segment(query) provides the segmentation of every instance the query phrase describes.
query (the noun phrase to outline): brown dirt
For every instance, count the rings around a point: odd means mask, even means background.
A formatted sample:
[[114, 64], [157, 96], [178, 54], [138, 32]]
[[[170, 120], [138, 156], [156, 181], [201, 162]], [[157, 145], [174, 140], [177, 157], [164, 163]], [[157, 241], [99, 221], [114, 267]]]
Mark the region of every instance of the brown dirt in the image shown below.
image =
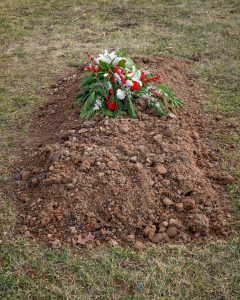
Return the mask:
[[184, 60], [165, 57], [137, 59], [138, 64], [147, 66], [153, 73], [161, 74], [163, 82], [167, 83], [185, 102], [185, 107], [174, 116], [159, 118], [145, 110], [140, 102], [137, 111], [138, 118], [133, 120], [126, 117], [107, 119], [99, 116], [86, 122], [79, 119], [79, 109], [74, 102], [81, 74], [79, 70], [71, 69], [66, 71], [52, 88], [47, 101], [38, 111], [31, 122], [29, 135], [20, 142], [20, 156], [16, 159], [18, 167], [14, 169], [15, 177], [16, 204], [18, 212], [18, 231], [25, 235], [36, 238], [40, 238], [56, 247], [64, 243], [84, 244], [92, 242], [98, 243], [107, 241], [113, 245], [120, 242], [133, 243], [136, 247], [146, 240], [156, 243], [174, 241], [188, 241], [212, 237], [226, 237], [229, 233], [229, 218], [225, 185], [232, 182], [233, 178], [220, 170], [220, 160], [216, 151], [207, 138], [215, 121], [201, 109], [202, 96], [203, 92], [190, 68], [189, 63]]

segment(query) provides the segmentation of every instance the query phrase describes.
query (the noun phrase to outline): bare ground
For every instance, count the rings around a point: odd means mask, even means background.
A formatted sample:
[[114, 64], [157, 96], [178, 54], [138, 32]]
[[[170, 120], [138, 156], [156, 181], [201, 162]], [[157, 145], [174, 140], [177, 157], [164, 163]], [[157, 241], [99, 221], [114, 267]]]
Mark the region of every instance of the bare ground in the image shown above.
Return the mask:
[[28, 137], [20, 141], [20, 149], [17, 161], [18, 167], [14, 169], [16, 182], [15, 187], [16, 195], [15, 200], [18, 212], [18, 232], [32, 238], [40, 238], [55, 247], [59, 247], [63, 243], [84, 244], [93, 243], [129, 243], [138, 248], [143, 248], [145, 240], [155, 243], [198, 240], [213, 238], [224, 238], [230, 234], [230, 218], [225, 185], [234, 182], [234, 178], [219, 169], [221, 160], [212, 142], [208, 139], [209, 133], [215, 125], [219, 125], [218, 116], [214, 120], [202, 109], [203, 91], [187, 60], [165, 57], [152, 57], [147, 59], [136, 58], [137, 63], [148, 68], [154, 73], [160, 74], [163, 82], [168, 84], [185, 102], [184, 108], [172, 116], [159, 118], [145, 110], [142, 99], [137, 107], [137, 119], [132, 120], [124, 116], [116, 119], [106, 119], [100, 116], [85, 122], [79, 119], [79, 110], [74, 101], [79, 85], [81, 74], [79, 69], [68, 69], [53, 86], [47, 97], [47, 101], [33, 117]]

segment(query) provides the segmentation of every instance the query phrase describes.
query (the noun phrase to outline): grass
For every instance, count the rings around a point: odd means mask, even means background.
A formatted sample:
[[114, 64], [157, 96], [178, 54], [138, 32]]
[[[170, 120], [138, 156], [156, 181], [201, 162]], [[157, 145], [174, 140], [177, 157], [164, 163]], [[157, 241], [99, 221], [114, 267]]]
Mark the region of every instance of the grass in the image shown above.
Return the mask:
[[239, 289], [238, 266], [235, 262], [239, 259], [239, 247], [235, 241], [229, 243], [211, 243], [207, 245], [188, 247], [181, 245], [176, 246], [150, 247], [146, 252], [136, 252], [127, 247], [123, 248], [118, 246], [105, 250], [93, 250], [85, 251], [66, 248], [60, 252], [55, 250], [43, 250], [36, 245], [30, 247], [24, 242], [20, 242], [11, 244], [13, 250], [9, 254], [9, 248], [4, 246], [0, 255], [5, 273], [0, 276], [0, 286], [2, 293], [2, 299], [138, 299], [234, 299], [234, 296], [240, 296]]
[[[218, 142], [221, 153], [225, 159], [223, 167], [234, 175], [240, 180], [239, 133], [240, 100], [238, 75], [240, 67], [239, 52], [240, 41], [239, 30], [239, 0], [223, 0], [193, 1], [175, 0], [103, 1], [69, 0], [55, 1], [37, 0], [2, 0], [0, 4], [0, 61], [1, 65], [0, 90], [0, 186], [4, 187], [8, 174], [9, 163], [13, 161], [16, 136], [26, 134], [28, 115], [43, 101], [42, 95], [65, 66], [80, 64], [85, 58], [84, 52], [88, 51], [94, 54], [105, 48], [120, 48], [124, 45], [130, 55], [171, 55], [189, 58], [207, 90], [206, 100], [204, 108], [222, 117], [221, 123], [230, 129], [226, 135], [219, 130], [213, 133], [213, 138]], [[119, 246], [108, 249], [92, 250], [71, 249], [51, 250], [35, 243], [31, 244], [13, 235], [15, 214], [11, 201], [0, 192], [0, 299], [169, 299], [240, 299], [239, 287], [240, 283], [239, 268], [239, 241], [236, 237], [223, 242], [217, 241], [199, 245], [152, 247], [141, 253]], [[239, 182], [229, 187], [235, 226], [239, 229], [240, 199]]]

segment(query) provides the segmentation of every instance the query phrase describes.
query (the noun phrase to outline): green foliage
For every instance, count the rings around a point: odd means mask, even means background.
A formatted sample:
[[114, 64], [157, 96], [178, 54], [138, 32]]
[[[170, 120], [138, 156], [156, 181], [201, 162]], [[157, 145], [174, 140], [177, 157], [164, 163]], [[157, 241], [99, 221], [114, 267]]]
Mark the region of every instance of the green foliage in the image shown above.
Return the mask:
[[174, 108], [176, 108], [182, 105], [183, 105], [183, 101], [177, 97], [173, 91], [167, 86], [164, 84], [159, 84], [156, 86], [158, 90], [164, 97], [169, 104]]
[[118, 67], [124, 68], [126, 64], [126, 60], [124, 59], [123, 59], [119, 61], [117, 65], [118, 65]]
[[106, 105], [104, 105], [101, 107], [101, 111], [105, 116], [112, 117], [116, 117], [121, 115], [122, 114], [121, 103], [118, 102], [117, 105], [116, 109], [113, 111], [109, 110]]
[[91, 117], [94, 113], [94, 106], [96, 98], [96, 94], [95, 91], [93, 91], [86, 100], [81, 109], [80, 117], [86, 119]]
[[108, 64], [100, 60], [99, 63], [98, 63], [102, 70], [108, 70]]
[[167, 112], [163, 103], [164, 102], [157, 100], [159, 99], [153, 98], [155, 99], [148, 100], [147, 105], [146, 103], [147, 107], [148, 108], [153, 109], [156, 113], [158, 116], [167, 115]]
[[127, 111], [128, 115], [132, 118], [135, 118], [136, 116], [136, 114], [134, 110], [134, 107], [132, 99], [127, 95], [126, 97], [126, 101]]
[[118, 51], [109, 53], [105, 50], [99, 57], [98, 59], [94, 59], [89, 55], [93, 64], [88, 65], [86, 68], [86, 72], [81, 82], [80, 91], [77, 97], [78, 101], [83, 103], [80, 114], [80, 118], [90, 118], [96, 113], [100, 112], [109, 117], [119, 116], [122, 112], [126, 112], [130, 118], [135, 118], [136, 114], [134, 108], [134, 102], [138, 100], [139, 97], [144, 96], [146, 99], [146, 107], [155, 110], [156, 114], [159, 116], [167, 114], [168, 108], [169, 106], [175, 109], [183, 104], [182, 100], [176, 97], [175, 93], [170, 90], [170, 88], [163, 84], [155, 84], [160, 77], [159, 75], [153, 76], [150, 74], [144, 74], [144, 72], [136, 68], [131, 58], [127, 58], [123, 57], [125, 51]]

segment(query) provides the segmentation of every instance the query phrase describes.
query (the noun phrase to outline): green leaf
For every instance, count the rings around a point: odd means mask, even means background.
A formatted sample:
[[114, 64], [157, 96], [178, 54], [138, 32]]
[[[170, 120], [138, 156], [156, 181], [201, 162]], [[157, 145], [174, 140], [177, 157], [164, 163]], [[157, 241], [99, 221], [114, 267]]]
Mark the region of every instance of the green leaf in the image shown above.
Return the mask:
[[78, 96], [76, 98], [77, 102], [85, 102], [88, 97], [89, 97], [89, 93], [85, 93], [83, 94], [76, 95]]
[[108, 70], [109, 68], [108, 64], [100, 60], [98, 63], [99, 67], [103, 70]]
[[121, 100], [120, 102], [118, 99], [113, 99], [115, 100], [111, 102], [116, 102], [117, 104], [117, 106], [115, 110], [111, 110], [107, 107], [106, 103], [103, 104], [101, 108], [101, 112], [106, 116], [111, 117], [115, 117], [121, 115], [122, 115], [123, 111]]
[[155, 102], [150, 100], [148, 101], [146, 105], [148, 109], [149, 108], [155, 110], [156, 114], [159, 116], [165, 115], [167, 114], [164, 103], [161, 101], [157, 99], [155, 99]]
[[126, 63], [126, 59], [123, 59], [119, 61], [117, 65], [122, 68], [124, 68]]
[[128, 115], [132, 118], [135, 118], [136, 116], [136, 112], [135, 114], [133, 103], [131, 99], [129, 99], [131, 98], [127, 96], [125, 99], [126, 99], [127, 111]]
[[176, 96], [176, 95], [167, 85], [163, 84], [159, 84], [156, 86], [159, 92], [165, 97], [167, 102], [174, 108], [176, 108], [183, 105], [183, 100], [182, 100]]
[[95, 92], [94, 90], [87, 99], [81, 109], [80, 116], [82, 118], [90, 118], [94, 113], [94, 112], [93, 108], [96, 101], [96, 97]]
[[133, 97], [140, 97], [138, 96], [143, 95], [147, 93], [146, 90], [146, 88], [145, 87], [141, 87], [136, 91], [135, 92], [133, 95]]

